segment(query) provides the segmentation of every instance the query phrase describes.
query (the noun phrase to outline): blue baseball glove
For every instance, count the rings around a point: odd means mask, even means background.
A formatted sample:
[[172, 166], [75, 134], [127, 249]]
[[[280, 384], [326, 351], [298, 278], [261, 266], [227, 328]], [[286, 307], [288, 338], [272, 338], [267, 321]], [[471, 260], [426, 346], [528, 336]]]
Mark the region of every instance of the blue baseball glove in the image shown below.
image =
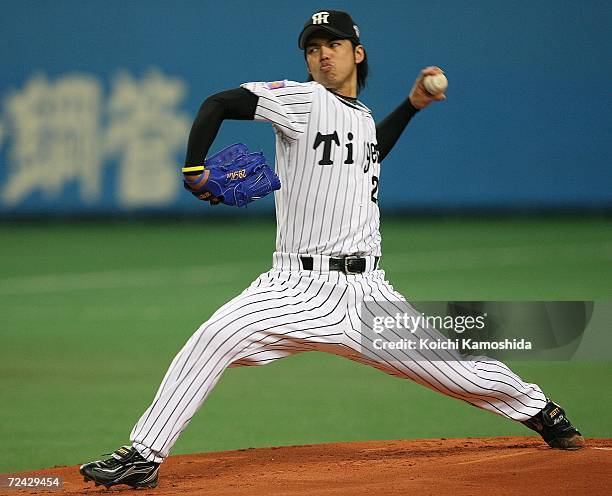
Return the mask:
[[274, 171], [267, 165], [266, 160], [262, 152], [251, 153], [246, 145], [237, 143], [222, 150], [205, 160], [205, 166], [198, 166], [184, 167], [182, 171], [184, 175], [184, 187], [200, 200], [209, 201], [213, 204], [222, 203], [233, 206], [241, 207], [274, 191], [280, 189], [280, 180]]

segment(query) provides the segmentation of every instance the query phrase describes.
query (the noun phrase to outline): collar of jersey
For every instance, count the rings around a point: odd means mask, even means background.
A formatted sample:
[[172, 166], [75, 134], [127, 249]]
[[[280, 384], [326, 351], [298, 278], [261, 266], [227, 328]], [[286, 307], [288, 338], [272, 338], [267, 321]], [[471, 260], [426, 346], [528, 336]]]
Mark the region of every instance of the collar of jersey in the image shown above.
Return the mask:
[[371, 110], [362, 103], [356, 98], [348, 97], [343, 96], [338, 94], [333, 91], [326, 88], [327, 90], [337, 98], [344, 104], [354, 109], [363, 111], [371, 115]]

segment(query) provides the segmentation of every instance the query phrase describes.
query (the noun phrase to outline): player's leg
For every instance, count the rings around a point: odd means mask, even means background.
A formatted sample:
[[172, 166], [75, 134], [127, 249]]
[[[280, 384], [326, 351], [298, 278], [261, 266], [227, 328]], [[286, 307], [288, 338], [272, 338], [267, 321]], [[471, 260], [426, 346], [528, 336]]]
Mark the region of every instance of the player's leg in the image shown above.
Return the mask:
[[[411, 379], [429, 388], [514, 420], [523, 422], [531, 428], [543, 425], [538, 431], [552, 447], [568, 448], [566, 439], [574, 438], [573, 444], [579, 445], [582, 441], [580, 435], [565, 416], [563, 411], [547, 399], [539, 386], [524, 381], [503, 363], [486, 357], [472, 357], [468, 359], [454, 350], [392, 349], [374, 345], [371, 338], [376, 334], [364, 331], [364, 323], [356, 309], [365, 300], [372, 300], [366, 305], [374, 307], [380, 302], [381, 310], [387, 311], [391, 308], [398, 313], [412, 315], [416, 320], [421, 314], [407, 303], [401, 294], [397, 293], [385, 279], [383, 271], [376, 271], [355, 279], [349, 294], [349, 322], [351, 330], [347, 334], [353, 345], [362, 351], [361, 361], [368, 363], [390, 374]], [[415, 333], [410, 336], [416, 344], [421, 338], [433, 341], [447, 339], [435, 329], [425, 326], [419, 326]], [[403, 336], [386, 331], [377, 336], [384, 341], [396, 341]], [[551, 413], [555, 419], [549, 418]]]
[[[153, 402], [133, 428], [130, 438], [134, 446], [148, 460], [160, 462], [169, 454], [170, 449], [218, 381], [223, 371], [231, 365], [246, 365], [265, 364], [298, 352], [307, 350], [309, 346], [296, 342], [293, 324], [302, 317], [301, 312], [307, 294], [317, 289], [315, 284], [308, 285], [307, 280], [288, 273], [270, 271], [257, 279], [249, 288], [215, 312], [192, 336], [174, 359], [162, 382]], [[318, 301], [315, 293], [314, 300]]]
[[[151, 487], [157, 480], [157, 466], [167, 455], [180, 434], [200, 407], [226, 368], [232, 365], [249, 365], [269, 363], [294, 353], [314, 349], [317, 340], [333, 342], [335, 336], [341, 337], [343, 333], [339, 327], [345, 315], [345, 305], [341, 305], [346, 288], [341, 288], [325, 279], [318, 280], [293, 273], [272, 270], [259, 278], [240, 295], [222, 307], [196, 331], [172, 362], [152, 403], [136, 424], [131, 434], [132, 447], [121, 448], [107, 461], [93, 462], [82, 467], [81, 472], [88, 479], [107, 485], [127, 483], [136, 487]], [[117, 475], [130, 474], [129, 468], [136, 465], [146, 476], [147, 484], [139, 484], [140, 479], [118, 480]]]
[[261, 317], [261, 321], [274, 317], [277, 313], [268, 311], [280, 305], [280, 301], [290, 301], [294, 293], [294, 281], [272, 278], [268, 272], [260, 276], [249, 288], [216, 311], [189, 339], [172, 361], [151, 404], [135, 425], [130, 436], [131, 446], [124, 446], [115, 451], [110, 459], [93, 462], [81, 466], [80, 471], [84, 478], [109, 487], [118, 484], [127, 484], [133, 487], [156, 487], [159, 465], [168, 454], [172, 446], [206, 398], [226, 368], [234, 363], [238, 364], [257, 356], [262, 357], [261, 364], [280, 358], [298, 350], [282, 349], [264, 340], [258, 344], [256, 331], [249, 340], [248, 320], [249, 312]]

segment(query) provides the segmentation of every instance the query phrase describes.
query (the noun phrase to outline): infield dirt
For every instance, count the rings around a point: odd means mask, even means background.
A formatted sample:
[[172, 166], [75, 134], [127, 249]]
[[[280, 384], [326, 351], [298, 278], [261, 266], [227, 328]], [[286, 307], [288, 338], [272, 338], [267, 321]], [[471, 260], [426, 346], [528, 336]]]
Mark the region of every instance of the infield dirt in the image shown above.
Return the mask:
[[[161, 467], [158, 488], [140, 491], [136, 494], [169, 495], [354, 495], [361, 494], [384, 495], [450, 495], [457, 496], [481, 494], [512, 495], [548, 494], [563, 495], [590, 495], [608, 494], [612, 485], [612, 439], [587, 439], [587, 448], [577, 451], [561, 451], [549, 449], [536, 437], [500, 437], [492, 438], [438, 439], [355, 442], [251, 449], [190, 455], [171, 456]], [[64, 484], [60, 494], [72, 495], [95, 494], [135, 494], [127, 486], [116, 486], [108, 490], [83, 481], [76, 467], [58, 467], [19, 474], [28, 475], [63, 476]], [[38, 491], [30, 488], [22, 491], [10, 490], [1, 494], [20, 494], [57, 493], [61, 491]]]

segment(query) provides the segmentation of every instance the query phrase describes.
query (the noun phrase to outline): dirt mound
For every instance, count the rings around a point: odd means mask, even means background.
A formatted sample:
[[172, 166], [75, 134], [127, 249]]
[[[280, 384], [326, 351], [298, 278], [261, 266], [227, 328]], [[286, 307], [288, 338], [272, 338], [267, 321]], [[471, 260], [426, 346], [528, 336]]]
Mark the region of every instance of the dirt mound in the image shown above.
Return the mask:
[[[191, 455], [172, 456], [161, 466], [159, 486], [154, 490], [141, 490], [136, 494], [169, 495], [274, 495], [403, 495], [407, 494], [460, 496], [479, 494], [513, 495], [544, 494], [566, 495], [586, 494], [590, 496], [609, 493], [612, 482], [612, 439], [589, 439], [587, 448], [577, 451], [551, 450], [536, 437], [507, 437], [497, 438], [437, 439], [357, 442], [252, 449]], [[66, 495], [133, 493], [127, 486], [117, 486], [107, 490], [82, 481], [75, 467], [61, 467], [20, 474], [27, 475], [64, 476], [64, 485], [61, 493]], [[38, 493], [47, 491], [27, 489], [17, 493]], [[5, 494], [17, 494], [14, 489]]]

